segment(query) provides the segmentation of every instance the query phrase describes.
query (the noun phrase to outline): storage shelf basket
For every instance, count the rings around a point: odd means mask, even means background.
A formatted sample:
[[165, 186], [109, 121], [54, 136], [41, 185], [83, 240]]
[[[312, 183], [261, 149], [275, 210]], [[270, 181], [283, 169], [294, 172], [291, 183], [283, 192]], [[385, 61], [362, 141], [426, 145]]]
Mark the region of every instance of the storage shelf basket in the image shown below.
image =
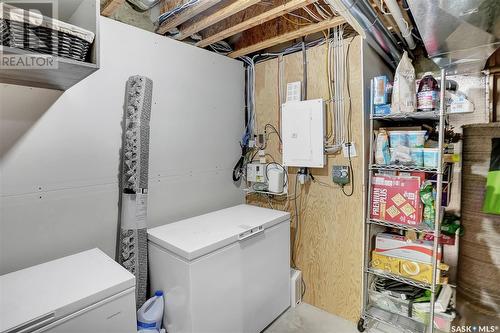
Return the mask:
[[30, 51], [43, 54], [67, 58], [79, 61], [87, 61], [90, 48], [95, 37], [94, 33], [67, 23], [35, 13], [26, 11], [4, 4], [0, 4], [0, 41], [2, 46]]

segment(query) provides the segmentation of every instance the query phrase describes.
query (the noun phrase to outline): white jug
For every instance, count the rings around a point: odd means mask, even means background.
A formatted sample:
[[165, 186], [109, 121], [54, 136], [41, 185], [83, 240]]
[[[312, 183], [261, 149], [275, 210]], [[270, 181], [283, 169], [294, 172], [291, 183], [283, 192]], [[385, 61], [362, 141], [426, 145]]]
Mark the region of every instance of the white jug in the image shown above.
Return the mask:
[[156, 291], [154, 296], [145, 302], [137, 312], [137, 331], [145, 330], [149, 330], [158, 332], [161, 330], [162, 320], [164, 308], [164, 300], [162, 291]]

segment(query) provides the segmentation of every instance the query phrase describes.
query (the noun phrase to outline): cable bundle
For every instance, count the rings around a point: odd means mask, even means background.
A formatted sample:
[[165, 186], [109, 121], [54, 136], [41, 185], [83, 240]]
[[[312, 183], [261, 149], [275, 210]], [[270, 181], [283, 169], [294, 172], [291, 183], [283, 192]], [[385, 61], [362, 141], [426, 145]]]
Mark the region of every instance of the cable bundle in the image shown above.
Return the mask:
[[200, 0], [189, 0], [181, 5], [177, 7], [176, 7], [169, 11], [162, 14], [158, 17], [158, 22], [160, 26], [163, 22], [164, 22], [171, 17], [200, 2]]

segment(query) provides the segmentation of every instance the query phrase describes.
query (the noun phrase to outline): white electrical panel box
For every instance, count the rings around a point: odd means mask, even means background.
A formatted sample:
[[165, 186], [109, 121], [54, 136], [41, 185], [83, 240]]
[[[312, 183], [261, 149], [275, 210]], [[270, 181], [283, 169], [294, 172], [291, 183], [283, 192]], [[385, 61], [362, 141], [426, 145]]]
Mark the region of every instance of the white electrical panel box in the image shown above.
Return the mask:
[[324, 142], [325, 120], [324, 103], [323, 99], [317, 99], [305, 101], [289, 102], [282, 105], [282, 129], [283, 151], [283, 164], [292, 167], [302, 167], [321, 168], [325, 165]]

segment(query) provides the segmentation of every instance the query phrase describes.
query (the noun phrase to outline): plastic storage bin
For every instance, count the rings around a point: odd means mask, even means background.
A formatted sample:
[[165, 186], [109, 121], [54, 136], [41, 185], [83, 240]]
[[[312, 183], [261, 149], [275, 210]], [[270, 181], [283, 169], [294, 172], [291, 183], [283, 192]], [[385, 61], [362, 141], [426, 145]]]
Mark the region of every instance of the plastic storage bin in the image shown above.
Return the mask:
[[427, 131], [423, 130], [425, 131], [408, 131], [407, 133], [408, 147], [411, 148], [423, 148], [424, 146], [425, 140], [425, 136], [427, 132]]
[[92, 43], [95, 37], [94, 33], [84, 29], [40, 14], [32, 11], [27, 11], [0, 2], [0, 45], [15, 48], [72, 59], [79, 61], [86, 61]]
[[370, 303], [374, 306], [379, 308], [385, 310], [407, 317], [411, 317], [411, 313], [412, 309], [411, 303], [407, 300], [400, 299], [374, 290], [370, 290], [369, 295]]
[[[436, 312], [434, 316], [434, 327], [441, 331], [446, 332], [450, 332], [452, 323], [455, 317], [455, 313], [451, 312], [450, 314], [445, 312], [441, 313]], [[413, 308], [412, 315], [413, 319], [423, 323], [428, 324], [430, 317], [430, 306], [428, 302], [426, 303], [417, 303], [413, 304]]]
[[424, 165], [424, 161], [423, 148], [410, 148], [410, 154], [412, 161], [413, 162], [415, 166], [421, 167]]
[[399, 146], [403, 146], [408, 147], [408, 138], [407, 131], [390, 131], [389, 134], [389, 138], [390, 146], [391, 148], [395, 148]]
[[439, 149], [437, 148], [423, 148], [423, 153], [424, 167], [435, 168], [439, 167], [438, 166], [439, 160]]

